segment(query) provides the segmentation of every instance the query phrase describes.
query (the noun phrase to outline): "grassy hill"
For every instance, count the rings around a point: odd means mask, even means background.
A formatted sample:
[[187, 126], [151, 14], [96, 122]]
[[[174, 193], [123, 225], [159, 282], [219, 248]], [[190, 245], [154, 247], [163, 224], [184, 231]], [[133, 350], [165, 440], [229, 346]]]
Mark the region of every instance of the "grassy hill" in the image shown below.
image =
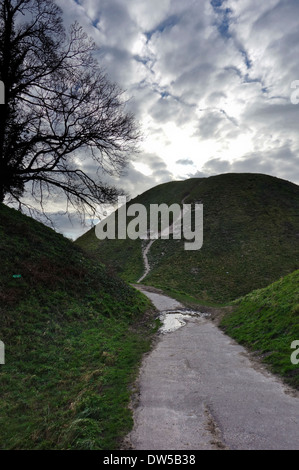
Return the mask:
[[[186, 294], [205, 303], [224, 303], [237, 298], [255, 289], [263, 287], [299, 268], [299, 186], [277, 178], [259, 174], [224, 174], [207, 178], [194, 178], [184, 181], [165, 183], [147, 191], [130, 202], [143, 204], [147, 207], [153, 203], [180, 203], [185, 197], [185, 203], [201, 202], [204, 208], [204, 238], [203, 247], [197, 251], [184, 251], [184, 240], [158, 240], [153, 243], [148, 256], [152, 270], [143, 282], [180, 295]], [[91, 253], [97, 259], [101, 260], [112, 267], [125, 279], [135, 283], [143, 273], [142, 244], [141, 240], [110, 240], [98, 241], [93, 228], [77, 240], [77, 244]]]
[[145, 297], [108, 271], [102, 264], [96, 262], [63, 236], [14, 210], [0, 203], [0, 340], [6, 344], [5, 365], [0, 365], [1, 400], [0, 405], [0, 449], [117, 449], [120, 441], [132, 425], [132, 417], [128, 407], [130, 393], [129, 389], [143, 352], [148, 350], [153, 330], [153, 321], [148, 309], [150, 304]]
[[225, 316], [220, 325], [226, 332], [240, 343], [248, 347], [252, 350], [269, 365], [274, 372], [278, 373], [291, 385], [299, 389], [299, 366], [291, 363], [290, 356], [295, 349], [291, 349], [291, 343], [299, 338], [299, 270], [285, 277], [265, 288], [253, 292], [235, 301], [233, 312]]

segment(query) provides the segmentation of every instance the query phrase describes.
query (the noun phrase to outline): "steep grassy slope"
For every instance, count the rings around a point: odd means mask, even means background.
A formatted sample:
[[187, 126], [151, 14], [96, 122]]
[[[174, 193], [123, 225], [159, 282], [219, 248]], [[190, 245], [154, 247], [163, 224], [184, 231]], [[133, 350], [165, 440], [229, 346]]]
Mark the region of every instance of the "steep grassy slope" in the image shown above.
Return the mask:
[[[183, 240], [159, 240], [152, 244], [149, 254], [149, 260], [152, 270], [143, 283], [190, 295], [204, 302], [227, 302], [258, 288], [262, 287], [299, 268], [299, 186], [280, 179], [260, 174], [226, 174], [207, 178], [195, 178], [184, 181], [167, 183], [151, 189], [131, 201], [141, 203], [148, 207], [152, 203], [180, 203], [185, 197], [185, 203], [202, 202], [204, 207], [204, 243], [200, 251], [185, 251]], [[121, 276], [130, 281], [136, 281], [143, 272], [143, 265], [140, 240], [97, 240], [93, 229], [76, 241], [78, 245], [89, 250], [97, 258], [114, 267]]]
[[266, 363], [270, 365], [273, 371], [282, 375], [287, 382], [299, 389], [299, 366], [291, 363], [290, 357], [294, 350], [290, 348], [292, 342], [299, 339], [299, 269], [293, 273], [285, 277], [263, 289], [257, 290], [241, 298], [234, 302], [235, 308], [233, 312], [225, 316], [221, 324], [222, 328], [231, 336], [257, 353]]
[[[99, 241], [95, 235], [95, 227], [87, 232], [76, 240], [76, 244], [91, 254], [97, 259], [105, 263], [114, 268], [121, 277], [130, 282], [135, 282], [140, 278], [144, 271], [144, 266], [142, 256], [142, 241], [138, 239], [134, 240], [127, 239], [123, 240], [109, 240]], [[148, 208], [152, 204], [159, 204], [163, 202], [170, 205], [174, 202], [180, 203], [183, 198], [188, 195], [193, 184], [198, 184], [199, 179], [186, 180], [173, 183], [165, 183], [154, 187], [133, 199], [128, 205], [136, 203], [142, 204]], [[128, 216], [127, 223], [131, 220]], [[154, 243], [161, 243], [159, 241]]]
[[152, 319], [145, 315], [149, 305], [146, 298], [107, 271], [101, 263], [95, 262], [69, 241], [45, 226], [1, 204], [0, 211], [0, 338], [6, 346], [5, 365], [0, 365], [0, 384], [1, 390], [0, 413], [0, 449], [112, 449], [117, 447], [122, 436], [126, 434], [132, 424], [131, 414], [127, 407], [129, 400], [129, 387], [143, 352], [149, 348], [152, 329]]

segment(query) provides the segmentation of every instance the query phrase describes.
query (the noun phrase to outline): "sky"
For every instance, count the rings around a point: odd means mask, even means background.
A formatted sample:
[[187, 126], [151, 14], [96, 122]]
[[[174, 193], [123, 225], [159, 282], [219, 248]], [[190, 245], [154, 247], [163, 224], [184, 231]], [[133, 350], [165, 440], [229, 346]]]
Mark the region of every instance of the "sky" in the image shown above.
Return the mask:
[[[143, 136], [138, 157], [129, 163], [126, 175], [113, 182], [124, 189], [133, 197], [158, 184], [170, 181], [233, 172], [247, 172], [268, 174], [299, 184], [299, 104], [295, 104], [299, 99], [299, 74], [299, 1], [293, 0], [191, 0], [56, 0], [57, 4], [63, 9], [66, 27], [77, 20], [94, 40], [99, 48], [97, 54], [100, 65], [106, 70], [110, 79], [121, 87], [129, 98], [128, 109], [133, 112], [140, 126]], [[75, 216], [72, 225], [65, 216], [57, 219], [58, 229], [74, 239], [88, 228], [79, 226]], [[91, 174], [95, 170], [89, 162]]]

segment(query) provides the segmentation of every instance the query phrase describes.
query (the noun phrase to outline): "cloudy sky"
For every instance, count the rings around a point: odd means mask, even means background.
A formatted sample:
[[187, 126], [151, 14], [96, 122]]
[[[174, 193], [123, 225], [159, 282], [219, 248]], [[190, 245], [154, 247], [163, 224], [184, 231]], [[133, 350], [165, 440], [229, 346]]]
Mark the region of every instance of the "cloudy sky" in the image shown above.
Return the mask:
[[[140, 154], [136, 160], [130, 162], [126, 176], [117, 182], [133, 197], [151, 187], [163, 182], [197, 176], [206, 176], [230, 172], [254, 172], [268, 174], [299, 183], [299, 105], [294, 104], [299, 98], [299, 80], [297, 93], [294, 82], [299, 79], [299, 1], [293, 0], [189, 0], [56, 0], [64, 12], [66, 25], [78, 21], [99, 47], [98, 58], [112, 80], [118, 83], [130, 99], [129, 106], [139, 122], [144, 136]], [[74, 236], [83, 231], [75, 223], [73, 227], [66, 221], [60, 221], [60, 229], [69, 236]]]

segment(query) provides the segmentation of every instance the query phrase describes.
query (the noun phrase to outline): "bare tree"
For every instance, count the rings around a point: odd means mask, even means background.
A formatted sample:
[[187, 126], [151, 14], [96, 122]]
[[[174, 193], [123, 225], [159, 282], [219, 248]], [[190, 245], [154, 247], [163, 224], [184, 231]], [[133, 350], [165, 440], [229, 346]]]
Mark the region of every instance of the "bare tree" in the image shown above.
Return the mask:
[[[51, 0], [0, 0], [0, 79], [5, 85], [5, 104], [0, 105], [0, 203], [7, 194], [20, 202], [30, 183], [31, 193], [43, 205], [43, 200], [54, 192], [62, 192], [76, 209], [85, 214], [85, 210], [95, 212], [98, 203], [115, 201], [119, 191], [113, 186], [103, 183], [103, 174], [120, 175], [127, 162], [128, 156], [136, 151], [139, 134], [133, 115], [127, 112], [123, 93], [116, 84], [110, 82], [94, 57], [95, 45], [87, 36], [78, 23], [74, 23], [67, 34], [64, 28], [61, 9]], [[97, 171], [93, 176], [82, 170], [80, 158], [90, 158], [96, 163]]]

